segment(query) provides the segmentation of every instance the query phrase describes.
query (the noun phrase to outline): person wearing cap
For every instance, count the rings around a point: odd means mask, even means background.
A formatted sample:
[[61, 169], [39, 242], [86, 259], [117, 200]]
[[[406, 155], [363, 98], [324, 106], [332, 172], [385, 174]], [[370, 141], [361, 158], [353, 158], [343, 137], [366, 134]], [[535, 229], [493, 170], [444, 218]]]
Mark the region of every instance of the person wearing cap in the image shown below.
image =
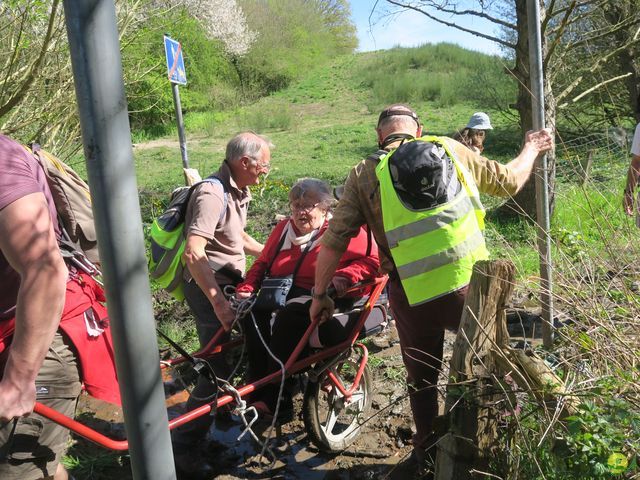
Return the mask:
[[488, 115], [483, 112], [476, 112], [471, 117], [467, 125], [461, 130], [454, 134], [453, 138], [464, 145], [468, 148], [477, 153], [482, 153], [484, 149], [483, 145], [486, 135], [486, 130], [493, 129]]
[[399, 335], [404, 363], [407, 370], [411, 406], [416, 429], [413, 441], [414, 451], [407, 468], [423, 469], [434, 460], [433, 422], [438, 412], [436, 384], [442, 360], [445, 329], [458, 329], [473, 263], [487, 257], [483, 233], [484, 210], [478, 192], [505, 197], [515, 194], [527, 182], [537, 155], [552, 148], [553, 141], [550, 130], [527, 132], [522, 150], [507, 166], [483, 157], [451, 138], [422, 136], [422, 126], [416, 113], [406, 105], [394, 104], [381, 111], [376, 129], [379, 149], [352, 169], [346, 181], [343, 194], [321, 242], [310, 311], [312, 318], [328, 319], [333, 311], [333, 301], [326, 295], [336, 266], [351, 238], [356, 235], [363, 224], [368, 225], [378, 245], [382, 272], [389, 274], [389, 299]]

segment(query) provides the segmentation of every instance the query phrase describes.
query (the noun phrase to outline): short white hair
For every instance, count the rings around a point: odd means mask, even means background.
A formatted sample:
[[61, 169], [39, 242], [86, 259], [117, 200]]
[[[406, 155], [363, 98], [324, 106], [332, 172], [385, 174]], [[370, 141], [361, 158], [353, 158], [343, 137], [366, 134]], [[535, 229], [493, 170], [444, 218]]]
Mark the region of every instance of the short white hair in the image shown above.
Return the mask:
[[255, 158], [263, 147], [271, 149], [274, 146], [268, 138], [251, 131], [246, 131], [238, 134], [229, 141], [226, 147], [225, 161], [229, 162], [233, 162], [245, 156]]

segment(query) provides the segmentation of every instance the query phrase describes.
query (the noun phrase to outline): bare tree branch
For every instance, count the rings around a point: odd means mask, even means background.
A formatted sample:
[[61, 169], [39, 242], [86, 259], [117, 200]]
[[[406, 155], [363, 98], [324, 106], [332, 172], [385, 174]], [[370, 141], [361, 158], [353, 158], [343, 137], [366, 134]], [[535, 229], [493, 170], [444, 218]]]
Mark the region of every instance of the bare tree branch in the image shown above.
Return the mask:
[[55, 19], [57, 12], [57, 8], [61, 0], [53, 0], [46, 34], [43, 40], [42, 46], [39, 55], [32, 65], [27, 75], [18, 82], [21, 83], [20, 89], [0, 107], [0, 118], [13, 108], [25, 97], [35, 78], [36, 73], [40, 66], [50, 45], [55, 23]]
[[606, 85], [625, 78], [630, 76], [633, 74], [630, 72], [611, 78], [591, 87], [574, 98], [573, 99], [558, 106], [558, 108], [563, 108], [567, 107], [570, 103], [574, 103], [578, 101], [589, 94], [602, 87]]
[[549, 4], [545, 9], [546, 13], [544, 18], [542, 19], [541, 24], [541, 31], [543, 34], [546, 32], [548, 24], [553, 17], [554, 16], [554, 12], [556, 1], [557, 0], [551, 0]]
[[[561, 40], [563, 32], [566, 28], [571, 15], [574, 12], [577, 1], [573, 0], [565, 11], [564, 17], [562, 19], [559, 26], [556, 30], [556, 34], [554, 40], [548, 48], [544, 62], [544, 68], [546, 68], [549, 60], [553, 55], [557, 46], [558, 46]], [[547, 39], [549, 36], [547, 33]]]
[[515, 49], [516, 45], [505, 40], [463, 27], [454, 23], [446, 21], [437, 17], [422, 9], [417, 7], [393, 0], [386, 0], [387, 2], [402, 8], [415, 11], [422, 14], [431, 19], [443, 25], [454, 28], [461, 31], [483, 38], [511, 49]]
[[[623, 50], [627, 49], [629, 45], [637, 43], [640, 39], [636, 38], [628, 44], [626, 44], [621, 47], [616, 48], [608, 52], [607, 54], [600, 57], [590, 67], [590, 71], [595, 71], [603, 64]], [[584, 78], [584, 73], [575, 78], [575, 80], [568, 85], [561, 93], [556, 95], [556, 100], [559, 102], [569, 95], [570, 95], [573, 90], [581, 83]]]
[[598, 34], [590, 36], [586, 35], [582, 40], [578, 40], [567, 46], [573, 49], [581, 47], [589, 43], [597, 41], [605, 38], [618, 32], [639, 24], [640, 24], [640, 18], [630, 18], [616, 25], [609, 29], [605, 30]]
[[[2, 71], [6, 72], [1, 92], [5, 93], [8, 81], [16, 74], [12, 72], [17, 63], [18, 49], [14, 47], [19, 44], [23, 34], [25, 25], [27, 21], [27, 16], [22, 14], [16, 40], [12, 42], [15, 45], [11, 45], [12, 55], [8, 57], [7, 62], [4, 67]], [[0, 98], [0, 103], [4, 98], [4, 94]]]
[[[471, 10], [464, 10], [448, 9], [433, 2], [426, 2], [427, 6], [435, 9], [441, 12], [459, 16], [473, 16], [485, 19], [503, 27], [508, 28], [515, 31], [517, 29], [516, 25], [500, 18], [492, 16], [483, 11]], [[407, 4], [403, 4], [404, 8], [408, 8], [419, 9]], [[396, 1], [391, 1], [389, 3], [400, 5]]]

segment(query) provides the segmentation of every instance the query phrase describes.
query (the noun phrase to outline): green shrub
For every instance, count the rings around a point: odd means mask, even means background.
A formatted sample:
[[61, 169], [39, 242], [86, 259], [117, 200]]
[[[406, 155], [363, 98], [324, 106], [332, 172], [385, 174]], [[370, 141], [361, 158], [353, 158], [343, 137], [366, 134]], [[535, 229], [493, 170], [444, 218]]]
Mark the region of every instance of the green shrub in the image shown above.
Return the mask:
[[244, 110], [238, 114], [237, 121], [239, 128], [249, 128], [254, 131], [259, 132], [263, 132], [269, 130], [287, 130], [291, 128], [294, 120], [294, 114], [289, 104], [290, 103], [278, 101], [269, 103], [261, 102], [250, 108]]
[[361, 67], [354, 72], [354, 78], [359, 78], [363, 85], [371, 90], [373, 96], [378, 104], [387, 104], [397, 102], [415, 103], [424, 101], [437, 102], [440, 106], [447, 107], [462, 103], [475, 104], [477, 109], [507, 109], [516, 97], [516, 86], [514, 81], [504, 73], [503, 60], [449, 44], [437, 44], [411, 48], [396, 48], [383, 52], [379, 52]]
[[618, 378], [609, 377], [602, 378], [581, 394], [584, 399], [573, 416], [564, 418], [562, 422], [550, 417], [554, 411], [546, 411], [536, 402], [523, 401], [520, 420], [511, 418], [506, 435], [502, 438], [507, 447], [501, 461], [494, 462], [492, 471], [508, 478], [525, 478], [533, 480], [586, 480], [632, 478], [633, 473], [638, 473], [638, 453], [640, 446], [640, 414], [634, 406], [631, 393], [624, 383], [632, 380], [629, 375], [623, 375]]
[[204, 31], [197, 21], [178, 8], [162, 18], [156, 17], [150, 18], [143, 29], [137, 32], [135, 39], [128, 43], [123, 54], [123, 67], [125, 76], [142, 69], [147, 71], [142, 80], [129, 85], [127, 92], [132, 130], [146, 130], [149, 136], [167, 135], [166, 126], [174, 123], [175, 114], [171, 84], [167, 78], [164, 47], [162, 41], [162, 33], [167, 32], [182, 44], [188, 83], [186, 87], [179, 87], [183, 112], [216, 110], [234, 105], [237, 100], [235, 90], [238, 81], [233, 66], [224, 53], [221, 43], [207, 39]]
[[248, 54], [236, 62], [244, 94], [253, 98], [271, 93], [286, 87], [313, 67], [343, 53], [351, 53], [357, 45], [355, 28], [350, 18], [350, 10], [348, 4], [342, 1], [333, 2], [335, 8], [325, 8], [324, 2], [311, 2], [304, 0], [242, 0], [240, 3], [246, 15], [249, 28], [258, 33], [258, 39]]

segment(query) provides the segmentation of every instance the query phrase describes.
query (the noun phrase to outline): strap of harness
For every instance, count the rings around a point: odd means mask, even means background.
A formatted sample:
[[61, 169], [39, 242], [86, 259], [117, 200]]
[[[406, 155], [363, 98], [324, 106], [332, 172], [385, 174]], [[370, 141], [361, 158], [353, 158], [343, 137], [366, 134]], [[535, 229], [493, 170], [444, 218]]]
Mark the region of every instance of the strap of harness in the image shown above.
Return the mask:
[[367, 160], [370, 160], [377, 163], [382, 156], [387, 153], [388, 153], [385, 149], [380, 149], [366, 157]]
[[395, 133], [397, 134], [392, 134], [386, 137], [380, 145], [380, 148], [383, 149], [389, 145], [398, 141], [401, 140], [401, 144], [408, 140], [413, 140], [416, 138], [410, 134], [399, 133]]
[[[381, 148], [367, 157], [366, 160], [370, 160], [376, 163], [377, 164], [382, 156], [388, 153], [388, 151]], [[375, 187], [370, 194], [369, 197], [370, 200], [373, 200], [374, 197], [379, 188], [379, 182], [378, 184], [377, 182]]]
[[90, 276], [102, 287], [104, 283], [100, 281], [98, 277], [101, 276], [101, 272], [96, 265], [91, 262], [85, 255], [70, 239], [64, 227], [60, 223], [61, 232], [61, 236], [58, 242], [59, 249], [62, 257], [68, 264], [86, 273]]
[[215, 391], [211, 396], [204, 398], [198, 398], [194, 397], [195, 400], [208, 402], [213, 400], [211, 414], [215, 415], [218, 394], [220, 389], [218, 379], [209, 363], [205, 360], [198, 358], [192, 356], [182, 347], [165, 334], [158, 328], [156, 328], [157, 333], [166, 341], [181, 355], [189, 361], [198, 375], [202, 375], [215, 386]]

